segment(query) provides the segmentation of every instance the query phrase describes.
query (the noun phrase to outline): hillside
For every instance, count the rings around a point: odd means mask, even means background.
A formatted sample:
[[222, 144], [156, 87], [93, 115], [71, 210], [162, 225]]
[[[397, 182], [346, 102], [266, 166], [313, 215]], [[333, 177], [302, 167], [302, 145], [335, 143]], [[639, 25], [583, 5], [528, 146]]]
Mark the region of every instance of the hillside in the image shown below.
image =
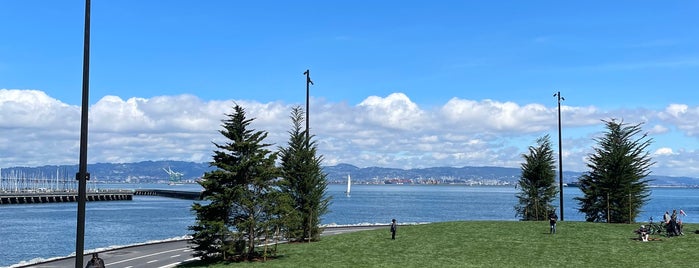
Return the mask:
[[[482, 184], [493, 185], [513, 185], [519, 179], [520, 169], [503, 167], [476, 167], [472, 166], [458, 167], [437, 167], [413, 169], [405, 169], [374, 167], [361, 168], [347, 164], [340, 164], [324, 167], [324, 171], [328, 174], [327, 178], [330, 183], [345, 183], [347, 175], [351, 175], [353, 183], [454, 183], [478, 185]], [[167, 181], [171, 178], [165, 170], [169, 169], [183, 174], [182, 179], [188, 181], [193, 181], [212, 169], [208, 163], [201, 163], [178, 161], [144, 161], [133, 163], [100, 163], [88, 165], [88, 171], [94, 180], [102, 182], [162, 182]], [[74, 178], [78, 169], [78, 165], [70, 165], [54, 166], [49, 165], [38, 167], [20, 167], [4, 168], [0, 170], [2, 178], [54, 179], [58, 176], [61, 180]], [[650, 175], [651, 185], [658, 186], [699, 186], [699, 178]], [[564, 183], [576, 182], [583, 172], [564, 171], [563, 176]]]

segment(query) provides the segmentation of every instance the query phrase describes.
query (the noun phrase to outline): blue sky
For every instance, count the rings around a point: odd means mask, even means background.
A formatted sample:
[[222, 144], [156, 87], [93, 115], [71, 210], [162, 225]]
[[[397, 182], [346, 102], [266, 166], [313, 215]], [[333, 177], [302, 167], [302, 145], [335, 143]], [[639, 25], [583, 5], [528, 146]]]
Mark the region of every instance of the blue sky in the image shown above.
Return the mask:
[[[564, 170], [585, 171], [585, 158], [603, 129], [602, 119], [618, 118], [630, 123], [641, 123], [654, 140], [650, 150], [657, 163], [652, 170], [657, 174], [699, 177], [698, 125], [699, 113], [699, 24], [695, 18], [699, 8], [699, 1], [588, 1], [577, 3], [554, 1], [431, 1], [92, 1], [90, 87], [91, 119], [90, 162], [123, 162], [166, 159], [208, 161], [222, 117], [234, 102], [245, 105], [260, 129], [276, 133], [270, 137], [275, 144], [284, 145], [290, 107], [305, 104], [304, 70], [310, 69], [314, 84], [311, 88], [311, 126], [327, 164], [348, 163], [360, 166], [414, 167], [437, 166], [490, 165], [518, 167], [523, 152], [540, 136], [549, 134], [557, 148], [556, 91], [563, 94]], [[81, 102], [83, 24], [84, 1], [29, 1], [0, 1], [0, 126], [6, 138], [0, 140], [0, 167], [20, 165], [74, 164], [78, 156], [75, 150], [76, 112]], [[50, 129], [59, 130], [64, 136], [43, 134]]]

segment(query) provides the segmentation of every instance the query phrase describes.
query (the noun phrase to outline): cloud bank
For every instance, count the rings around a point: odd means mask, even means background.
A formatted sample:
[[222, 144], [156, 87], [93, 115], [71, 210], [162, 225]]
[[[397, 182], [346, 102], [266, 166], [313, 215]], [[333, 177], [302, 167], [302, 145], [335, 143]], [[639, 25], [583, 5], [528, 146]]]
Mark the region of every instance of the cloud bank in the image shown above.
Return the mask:
[[[549, 134], [557, 152], [558, 142], [558, 108], [535, 103], [522, 104], [506, 101], [452, 98], [438, 107], [421, 107], [403, 93], [393, 93], [387, 96], [368, 96], [360, 104], [332, 103], [313, 97], [310, 104], [310, 127], [326, 165], [348, 163], [362, 167], [373, 166], [404, 168], [419, 168], [441, 166], [493, 166], [520, 167], [522, 156], [538, 137]], [[219, 132], [222, 121], [236, 103], [244, 107], [249, 117], [254, 118], [252, 128], [269, 132], [268, 141], [277, 147], [286, 145], [291, 127], [290, 112], [293, 106], [305, 107], [304, 103], [260, 102], [240, 100], [205, 101], [193, 95], [177, 95], [126, 99], [114, 96], [104, 96], [89, 108], [88, 163], [108, 162], [123, 163], [150, 160], [172, 160], [210, 162], [215, 143], [225, 142]], [[644, 129], [654, 141], [649, 152], [657, 163], [652, 168], [653, 174], [699, 177], [699, 153], [696, 149], [698, 132], [699, 108], [681, 104], [670, 104], [660, 111], [646, 109], [603, 111], [593, 107], [561, 106], [563, 141], [563, 170], [586, 171], [586, 158], [595, 146], [594, 138], [604, 134], [603, 120], [614, 118], [629, 123], [644, 123]], [[0, 167], [77, 164], [79, 155], [80, 107], [66, 104], [38, 90], [0, 89]]]

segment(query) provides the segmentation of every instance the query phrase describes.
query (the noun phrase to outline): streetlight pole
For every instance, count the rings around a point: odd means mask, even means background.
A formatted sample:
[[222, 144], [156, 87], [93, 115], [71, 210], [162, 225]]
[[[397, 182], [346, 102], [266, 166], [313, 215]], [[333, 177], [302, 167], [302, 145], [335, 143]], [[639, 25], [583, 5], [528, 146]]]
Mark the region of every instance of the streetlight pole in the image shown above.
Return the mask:
[[563, 179], [562, 162], [562, 149], [561, 126], [561, 110], [560, 106], [561, 104], [561, 100], [566, 100], [561, 96], [560, 91], [553, 95], [557, 97], [558, 105], [558, 126], [559, 148], [559, 179], [560, 201], [560, 218], [562, 222], [564, 220], [563, 195], [563, 182], [562, 177]]
[[307, 144], [308, 146], [309, 136], [309, 131], [310, 133], [309, 126], [309, 86], [314, 84], [310, 78], [310, 72], [308, 69], [303, 73], [306, 77], [306, 127], [306, 138]]
[[[310, 78], [310, 72], [308, 69], [303, 73], [306, 77], [306, 121], [306, 148], [308, 151], [310, 142], [309, 134], [310, 132], [309, 125], [309, 88], [313, 83], [311, 79]], [[311, 227], [312, 221], [312, 209], [308, 212], [311, 213], [308, 218], [308, 242], [310, 243], [313, 236], [312, 235], [313, 228]]]
[[89, 68], [90, 34], [90, 0], [86, 0], [85, 5], [84, 47], [83, 64], [82, 98], [81, 117], [80, 153], [79, 158], [79, 170], [75, 177], [78, 182], [78, 203], [77, 222], [75, 268], [83, 268], [84, 239], [85, 229], [86, 181], [89, 180], [89, 173], [87, 173], [87, 154], [88, 122], [89, 100]]

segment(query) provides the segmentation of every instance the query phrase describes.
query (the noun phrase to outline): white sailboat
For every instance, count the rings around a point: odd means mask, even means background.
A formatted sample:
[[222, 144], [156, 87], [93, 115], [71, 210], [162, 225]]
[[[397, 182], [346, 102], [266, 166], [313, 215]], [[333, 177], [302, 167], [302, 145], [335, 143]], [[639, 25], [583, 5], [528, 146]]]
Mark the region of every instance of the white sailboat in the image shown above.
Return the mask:
[[348, 197], [350, 195], [351, 187], [351, 178], [349, 174], [348, 173], [347, 180], [347, 188], [346, 192], [345, 192]]

